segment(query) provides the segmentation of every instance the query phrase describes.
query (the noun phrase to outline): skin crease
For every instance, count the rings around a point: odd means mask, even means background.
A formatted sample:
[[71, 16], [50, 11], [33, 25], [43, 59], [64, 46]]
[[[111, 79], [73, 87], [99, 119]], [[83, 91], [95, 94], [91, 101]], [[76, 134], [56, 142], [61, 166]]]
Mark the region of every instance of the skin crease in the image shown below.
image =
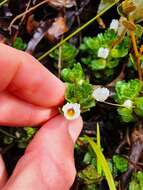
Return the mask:
[[66, 190], [70, 189], [75, 177], [76, 172], [74, 162], [73, 152], [74, 148], [74, 144], [82, 128], [82, 118], [72, 121], [68, 121], [58, 113], [58, 106], [64, 102], [64, 98], [65, 88], [64, 84], [45, 68], [35, 59], [31, 56], [25, 53], [2, 44], [0, 44], [0, 69], [1, 73], [0, 78], [0, 125], [7, 126], [28, 126], [26, 125], [34, 126], [43, 125], [39, 130], [27, 148], [24, 154], [17, 164], [12, 175], [8, 178], [2, 157], [0, 157], [0, 189], [5, 190], [18, 190], [16, 189], [25, 190], [51, 190], [55, 189], [62, 190]]

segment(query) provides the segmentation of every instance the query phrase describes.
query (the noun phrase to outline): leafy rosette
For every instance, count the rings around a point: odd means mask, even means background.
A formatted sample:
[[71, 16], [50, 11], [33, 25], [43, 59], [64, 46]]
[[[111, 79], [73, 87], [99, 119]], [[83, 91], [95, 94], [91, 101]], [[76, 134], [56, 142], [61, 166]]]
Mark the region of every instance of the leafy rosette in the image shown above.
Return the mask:
[[137, 80], [131, 80], [127, 82], [123, 81], [118, 81], [116, 84], [115, 91], [116, 89], [115, 101], [119, 104], [123, 106], [123, 107], [118, 108], [118, 112], [124, 122], [129, 122], [133, 121], [138, 118], [143, 117], [143, 98], [142, 94], [143, 84], [141, 81]]

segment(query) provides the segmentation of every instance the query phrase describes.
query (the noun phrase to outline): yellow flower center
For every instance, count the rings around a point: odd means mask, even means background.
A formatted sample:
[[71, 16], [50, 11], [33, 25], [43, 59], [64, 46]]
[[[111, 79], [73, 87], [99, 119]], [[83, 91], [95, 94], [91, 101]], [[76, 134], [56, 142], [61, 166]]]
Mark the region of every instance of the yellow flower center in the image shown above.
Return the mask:
[[73, 117], [75, 114], [75, 110], [72, 108], [67, 111], [67, 115], [70, 117]]

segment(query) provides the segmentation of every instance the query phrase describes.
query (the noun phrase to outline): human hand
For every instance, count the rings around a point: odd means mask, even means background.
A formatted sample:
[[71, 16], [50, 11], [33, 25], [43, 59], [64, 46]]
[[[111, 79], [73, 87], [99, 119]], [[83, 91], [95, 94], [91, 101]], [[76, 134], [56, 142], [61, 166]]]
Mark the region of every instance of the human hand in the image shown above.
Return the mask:
[[0, 43], [0, 69], [1, 73], [0, 78], [0, 125], [7, 126], [31, 126], [38, 125], [42, 123], [45, 123], [38, 132], [27, 148], [23, 157], [19, 161], [12, 175], [8, 180], [6, 171], [2, 157], [0, 160], [0, 189], [7, 190], [18, 190], [16, 189], [25, 190], [68, 190], [72, 184], [75, 176], [75, 169], [73, 155], [74, 143], [80, 133], [82, 126], [82, 122], [81, 118], [71, 122], [67, 121], [63, 116], [58, 115], [58, 111], [57, 106], [61, 104], [64, 100], [64, 96], [65, 88], [64, 84], [46, 69], [36, 60], [31, 56], [23, 52], [14, 49]]

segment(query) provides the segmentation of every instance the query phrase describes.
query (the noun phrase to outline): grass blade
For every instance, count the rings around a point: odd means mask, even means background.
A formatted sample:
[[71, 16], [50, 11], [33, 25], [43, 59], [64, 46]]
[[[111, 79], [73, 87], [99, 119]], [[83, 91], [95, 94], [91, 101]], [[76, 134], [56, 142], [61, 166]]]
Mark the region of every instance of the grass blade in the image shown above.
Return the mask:
[[87, 136], [85, 136], [85, 138], [92, 148], [96, 155], [102, 166], [102, 169], [105, 175], [107, 181], [108, 183], [108, 187], [109, 185], [110, 190], [116, 190], [116, 188], [113, 177], [110, 170], [107, 162], [103, 154], [96, 143], [90, 138]]
[[[100, 150], [101, 150], [101, 144], [100, 131], [100, 127], [98, 123], [97, 124], [97, 145]], [[102, 167], [99, 159], [97, 157], [97, 171], [100, 176], [102, 173]]]

